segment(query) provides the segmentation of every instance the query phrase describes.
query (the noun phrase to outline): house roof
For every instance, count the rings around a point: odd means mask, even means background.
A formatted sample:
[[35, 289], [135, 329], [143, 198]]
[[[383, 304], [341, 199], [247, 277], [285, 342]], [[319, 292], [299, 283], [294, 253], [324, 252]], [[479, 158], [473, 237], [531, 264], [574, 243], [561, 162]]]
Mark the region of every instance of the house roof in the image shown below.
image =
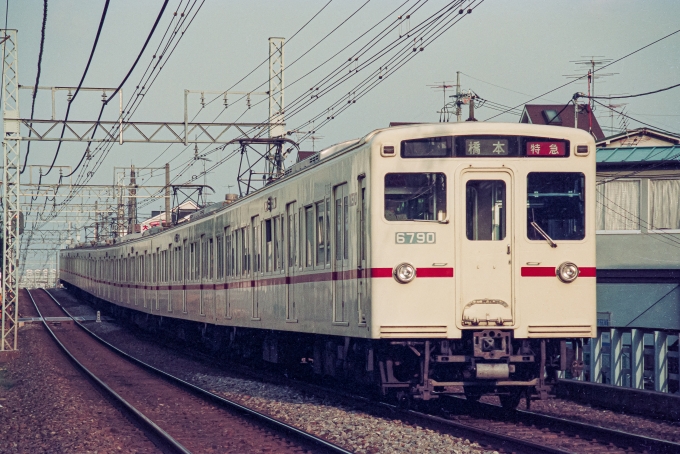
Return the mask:
[[652, 137], [669, 143], [669, 145], [673, 144], [680, 145], [680, 136], [674, 135], [653, 129], [649, 128], [636, 128], [638, 129], [629, 130], [604, 138], [596, 143], [597, 146], [609, 145], [609, 144], [620, 140], [644, 136], [648, 137]]
[[[548, 124], [548, 117], [542, 112], [552, 110], [559, 114], [560, 123], [553, 121], [550, 124], [555, 126], [574, 127], [574, 109], [573, 105], [550, 105], [526, 104], [520, 118], [520, 123], [526, 123], [539, 124], [543, 125]], [[578, 128], [588, 132], [589, 126], [589, 106], [587, 105], [579, 105], [578, 123], [577, 124]], [[600, 140], [604, 138], [604, 134], [595, 116], [591, 114], [592, 124], [592, 133], [596, 140]]]
[[680, 162], [680, 146], [668, 146], [664, 147], [627, 147], [605, 148], [597, 148], [596, 157], [597, 164], [657, 164], [665, 162], [676, 164]]

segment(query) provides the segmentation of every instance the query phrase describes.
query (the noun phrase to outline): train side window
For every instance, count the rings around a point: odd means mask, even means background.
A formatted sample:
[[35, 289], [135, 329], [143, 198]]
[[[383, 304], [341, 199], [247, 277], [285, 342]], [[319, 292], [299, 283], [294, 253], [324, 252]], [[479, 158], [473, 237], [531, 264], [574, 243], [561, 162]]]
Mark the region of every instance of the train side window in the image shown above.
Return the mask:
[[348, 260], [349, 256], [349, 224], [350, 226], [349, 217], [349, 196], [345, 195], [343, 198], [344, 210], [344, 229], [343, 252], [343, 258]]
[[[183, 278], [185, 282], [190, 280], [190, 252], [188, 248], [188, 240], [184, 240], [183, 255]], [[190, 245], [191, 249], [194, 249]]]
[[330, 198], [326, 198], [325, 204], [326, 208], [325, 217], [326, 235], [325, 233], [326, 239], [326, 266], [330, 266], [332, 252], [331, 254], [331, 224], [330, 220], [331, 216], [331, 205]]
[[446, 175], [442, 173], [391, 173], [385, 175], [384, 212], [385, 219], [389, 221], [428, 220], [445, 220], [447, 211], [446, 190]]
[[529, 240], [545, 241], [545, 239], [534, 226], [535, 223], [541, 229], [553, 240], [582, 240], [585, 236], [585, 177], [583, 173], [573, 172], [530, 172], [527, 177], [527, 235]]
[[261, 242], [259, 216], [252, 217], [252, 242], [253, 252], [253, 273], [257, 273], [262, 271], [261, 256]]
[[225, 230], [224, 244], [225, 252], [225, 277], [232, 277], [232, 264], [231, 260], [232, 256], [232, 235], [230, 227], [226, 227]]
[[305, 207], [305, 267], [312, 267], [314, 263], [313, 259], [315, 250], [314, 225], [315, 227], [314, 206]]
[[275, 272], [280, 269], [279, 257], [281, 252], [279, 241], [282, 239], [279, 233], [280, 220], [281, 219], [277, 216], [272, 219], [273, 248], [273, 268]]
[[499, 241], [504, 239], [506, 234], [506, 186], [503, 180], [469, 180], [466, 185], [466, 235], [469, 240], [478, 241]]
[[224, 243], [222, 234], [216, 237], [216, 247], [217, 269], [217, 279], [224, 279]]
[[265, 271], [269, 273], [272, 271], [272, 260], [273, 252], [274, 244], [273, 246], [272, 223], [272, 219], [268, 219], [263, 222], [263, 234], [262, 234], [264, 249]]
[[326, 250], [325, 245], [325, 228], [324, 224], [325, 212], [325, 201], [316, 202], [316, 265], [324, 267], [325, 263]]
[[288, 223], [287, 227], [288, 235], [288, 267], [297, 267], [297, 242], [296, 244], [298, 222], [297, 221], [297, 211], [295, 202], [294, 202], [287, 205], [287, 209]]
[[215, 258], [214, 243], [214, 239], [210, 238], [208, 242], [209, 260], [209, 277], [208, 275], [209, 280], [213, 280], [215, 277]]

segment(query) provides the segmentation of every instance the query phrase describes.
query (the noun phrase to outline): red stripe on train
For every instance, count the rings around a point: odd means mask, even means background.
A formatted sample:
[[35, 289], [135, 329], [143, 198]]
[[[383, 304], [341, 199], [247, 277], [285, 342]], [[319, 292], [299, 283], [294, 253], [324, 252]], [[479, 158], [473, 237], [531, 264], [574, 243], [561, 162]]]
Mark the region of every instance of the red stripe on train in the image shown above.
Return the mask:
[[[556, 277], [556, 267], [521, 267], [521, 277]], [[596, 267], [583, 267], [579, 269], [579, 277], [596, 277]]]
[[[454, 268], [438, 268], [417, 268], [416, 276], [419, 278], [427, 278], [454, 277]], [[393, 268], [372, 268], [370, 277], [375, 278], [385, 278], [393, 276]]]

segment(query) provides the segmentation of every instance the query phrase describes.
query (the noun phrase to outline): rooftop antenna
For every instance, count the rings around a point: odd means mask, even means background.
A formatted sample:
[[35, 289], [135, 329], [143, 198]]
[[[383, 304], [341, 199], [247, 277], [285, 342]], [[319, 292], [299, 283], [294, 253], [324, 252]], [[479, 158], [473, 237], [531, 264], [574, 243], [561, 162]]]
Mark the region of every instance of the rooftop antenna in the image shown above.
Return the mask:
[[[589, 96], [595, 96], [595, 80], [618, 74], [619, 73], [600, 73], [597, 68], [608, 64], [614, 60], [608, 59], [603, 56], [584, 56], [581, 60], [569, 61], [579, 66], [587, 68], [589, 75], [587, 79], [589, 86]], [[578, 70], [577, 74], [565, 75], [566, 78], [577, 79], [585, 77], [582, 72]], [[590, 111], [596, 111], [596, 106], [594, 100], [590, 97], [589, 102]]]
[[444, 101], [444, 106], [440, 112], [439, 110], [440, 116], [439, 122], [448, 122], [450, 113], [448, 110], [447, 100], [448, 100], [446, 93], [447, 88], [453, 88], [459, 86], [451, 82], [444, 81], [440, 84], [431, 84], [427, 86], [437, 91], [443, 91]]

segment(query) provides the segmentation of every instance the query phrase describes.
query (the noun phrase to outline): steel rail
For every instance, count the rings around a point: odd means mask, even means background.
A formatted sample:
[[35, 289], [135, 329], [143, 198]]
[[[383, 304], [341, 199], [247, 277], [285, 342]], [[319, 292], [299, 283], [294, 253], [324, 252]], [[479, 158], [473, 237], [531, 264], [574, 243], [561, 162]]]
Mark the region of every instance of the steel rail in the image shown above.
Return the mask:
[[68, 312], [48, 290], [42, 289], [81, 329], [105, 346], [127, 360], [157, 375], [171, 383], [203, 399], [208, 400], [233, 411], [238, 411], [287, 434], [302, 441], [313, 444], [324, 451], [343, 454], [351, 454], [351, 452], [302, 430], [259, 412], [218, 395], [199, 387], [152, 366], [128, 354], [109, 343], [85, 327]]
[[[513, 411], [504, 413], [517, 421], [529, 425], [533, 425], [548, 428], [552, 431], [567, 431], [578, 434], [582, 438], [595, 438], [599, 440], [604, 440], [622, 448], [630, 448], [657, 453], [680, 453], [680, 443], [650, 437], [580, 422], [553, 416], [546, 415], [526, 410], [517, 409]], [[470, 404], [473, 408], [496, 414], [501, 409], [495, 405], [479, 402], [468, 402], [462, 399], [452, 397], [449, 399], [458, 399]]]
[[181, 444], [118, 394], [90, 371], [81, 363], [77, 360], [57, 337], [49, 326], [42, 314], [29, 290], [25, 289], [43, 323], [54, 340], [60, 348], [74, 365], [110, 399], [111, 399], [118, 408], [123, 410], [125, 414], [142, 426], [145, 435], [164, 452], [175, 453], [190, 454], [190, 451]]

